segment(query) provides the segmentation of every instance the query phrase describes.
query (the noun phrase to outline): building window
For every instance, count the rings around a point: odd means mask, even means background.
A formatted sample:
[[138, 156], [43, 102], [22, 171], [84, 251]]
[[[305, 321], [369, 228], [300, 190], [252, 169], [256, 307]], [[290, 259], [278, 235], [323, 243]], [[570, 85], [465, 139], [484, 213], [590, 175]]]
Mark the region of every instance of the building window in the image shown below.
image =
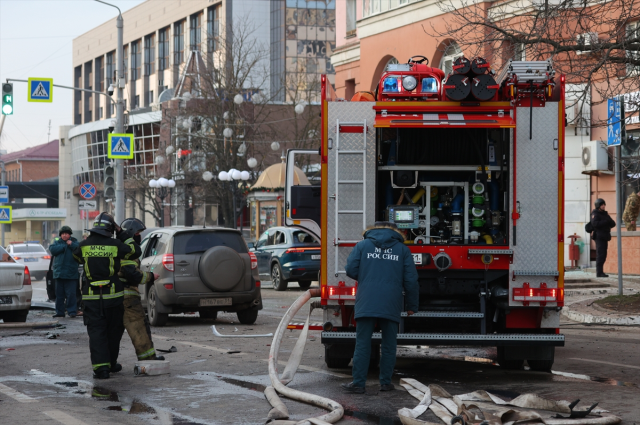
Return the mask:
[[515, 43], [514, 54], [514, 60], [517, 61], [525, 61], [526, 59], [526, 45], [523, 43], [517, 43], [516, 45]]
[[132, 80], [137, 80], [140, 78], [141, 58], [141, 41], [136, 41], [131, 43], [131, 66]]
[[346, 37], [349, 38], [356, 36], [356, 0], [346, 0]]
[[128, 81], [128, 73], [129, 61], [128, 54], [129, 48], [128, 50], [128, 45], [125, 45], [123, 50], [124, 64], [124, 75], [125, 81]]
[[208, 51], [211, 52], [217, 51], [219, 48], [219, 20], [221, 5], [216, 5], [208, 8], [207, 29]]
[[97, 84], [99, 81], [99, 91], [103, 92], [105, 91], [104, 78], [104, 62], [103, 57], [98, 57], [100, 58], [96, 58], [96, 66], [99, 70], [98, 79]]
[[451, 42], [446, 48], [440, 63], [440, 68], [444, 71], [445, 75], [452, 73], [453, 69], [453, 64], [456, 59], [460, 57], [464, 56], [463, 52], [457, 43]]
[[71, 199], [71, 192], [69, 191], [65, 191], [64, 194], [64, 199], [66, 200]]
[[155, 71], [155, 33], [145, 37], [145, 75], [147, 76], [152, 75]]
[[127, 99], [124, 99], [124, 111], [127, 111]]
[[174, 23], [174, 64], [181, 64], [184, 60], [184, 21]]
[[371, 15], [388, 11], [412, 2], [416, 1], [418, 0], [363, 0], [363, 16], [366, 17]]
[[191, 15], [190, 20], [190, 49], [193, 51], [199, 51], [201, 42], [201, 14], [200, 13]]
[[139, 95], [135, 95], [134, 100], [132, 103], [132, 109], [136, 109], [140, 107], [139, 98], [140, 97]]
[[99, 119], [102, 119], [103, 117], [103, 108], [104, 107], [100, 106], [99, 111]]
[[148, 99], [148, 103], [151, 104], [154, 102], [154, 91], [152, 90], [150, 91], [149, 92]]
[[169, 67], [169, 28], [166, 28], [159, 31], [159, 41], [158, 46], [159, 52], [159, 70], [162, 71]]
[[114, 62], [115, 52], [111, 52], [106, 54], [106, 66], [105, 85], [108, 87], [113, 82], [114, 70]]
[[[627, 29], [627, 41], [632, 42], [631, 40], [636, 40], [640, 37], [640, 21], [635, 21], [628, 24]], [[640, 65], [627, 64], [627, 76], [636, 76], [640, 75]], [[629, 60], [637, 61], [640, 60], [640, 52], [636, 50], [634, 51], [626, 51], [626, 55]], [[637, 40], [635, 42], [634, 44], [638, 44]]]
[[110, 103], [110, 116], [114, 115], [115, 113], [115, 106], [111, 101]]

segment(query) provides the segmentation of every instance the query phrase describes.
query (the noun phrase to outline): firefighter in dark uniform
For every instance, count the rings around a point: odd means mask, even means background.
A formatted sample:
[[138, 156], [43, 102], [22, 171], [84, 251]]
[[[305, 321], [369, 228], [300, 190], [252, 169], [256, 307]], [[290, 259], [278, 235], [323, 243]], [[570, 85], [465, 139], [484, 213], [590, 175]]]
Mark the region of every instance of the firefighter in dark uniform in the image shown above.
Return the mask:
[[[87, 239], [80, 242], [73, 254], [75, 259], [84, 266], [83, 298], [84, 308], [84, 323], [87, 327], [94, 378], [101, 379], [108, 379], [111, 372], [119, 372], [123, 367], [117, 363], [120, 342], [124, 331], [123, 318], [123, 304], [124, 286], [117, 275], [121, 267], [120, 262], [140, 255], [140, 249], [126, 232], [122, 232], [110, 214], [102, 212], [96, 217]], [[112, 237], [116, 231], [117, 239]]]
[[[124, 326], [134, 346], [138, 360], [164, 360], [164, 356], [157, 356], [152, 341], [149, 322], [141, 303], [141, 297], [139, 292], [138, 285], [152, 284], [159, 275], [149, 272], [141, 272], [140, 267], [140, 258], [132, 258], [128, 260], [122, 260], [119, 277], [125, 286], [124, 291]], [[141, 242], [141, 232], [147, 228], [138, 218], [127, 218], [121, 224], [122, 231], [133, 237], [135, 243], [138, 247]]]
[[616, 226], [615, 221], [611, 218], [606, 210], [605, 211], [606, 204], [604, 200], [600, 198], [595, 201], [594, 207], [595, 207], [591, 214], [591, 224], [594, 230], [594, 237], [596, 244], [596, 273], [597, 277], [608, 277], [608, 275], [604, 273], [603, 268], [606, 261], [608, 248], [608, 243], [611, 239], [611, 229]]

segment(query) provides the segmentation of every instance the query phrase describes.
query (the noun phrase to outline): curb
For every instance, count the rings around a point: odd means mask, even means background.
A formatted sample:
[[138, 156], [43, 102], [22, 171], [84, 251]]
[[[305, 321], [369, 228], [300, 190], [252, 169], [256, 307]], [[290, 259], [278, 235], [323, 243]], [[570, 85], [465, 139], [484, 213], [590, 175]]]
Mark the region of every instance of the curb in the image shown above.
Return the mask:
[[602, 324], [626, 326], [640, 325], [640, 316], [615, 317], [601, 316], [597, 316], [585, 313], [581, 313], [573, 310], [570, 310], [565, 307], [561, 310], [563, 315], [569, 319], [578, 322], [585, 323]]

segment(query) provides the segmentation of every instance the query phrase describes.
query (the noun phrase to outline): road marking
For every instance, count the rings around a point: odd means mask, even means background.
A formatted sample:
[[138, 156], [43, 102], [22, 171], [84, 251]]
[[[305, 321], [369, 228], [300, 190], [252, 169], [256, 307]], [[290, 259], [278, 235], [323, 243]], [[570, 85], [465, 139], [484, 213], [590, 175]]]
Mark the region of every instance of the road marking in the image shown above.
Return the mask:
[[1, 392], [14, 399], [20, 402], [26, 403], [31, 402], [36, 402], [37, 400], [17, 391], [9, 387], [2, 384], [0, 384], [0, 392]]
[[61, 423], [67, 425], [87, 425], [86, 423], [71, 416], [61, 411], [57, 410], [50, 411], [46, 411], [42, 413]]
[[639, 366], [635, 366], [616, 363], [588, 359], [576, 358], [569, 358], [572, 360], [577, 360], [587, 362], [597, 363], [601, 364], [605, 364], [613, 366], [618, 366], [628, 368], [636, 369], [640, 369], [640, 367]]
[[[188, 341], [183, 341], [172, 339], [177, 343], [183, 345], [188, 345], [193, 347], [205, 349], [222, 353], [227, 353], [235, 350], [223, 349], [207, 345], [200, 344]], [[166, 337], [157, 335], [153, 335], [153, 338], [156, 339], [168, 340], [170, 338]], [[243, 355], [246, 353], [242, 352], [240, 353], [234, 353], [237, 355]]]
[[[183, 341], [172, 339], [174, 341], [179, 344], [184, 345], [189, 345], [193, 347], [205, 349], [222, 353], [227, 353], [234, 350], [222, 349], [207, 345], [195, 343], [187, 341]], [[300, 364], [299, 369], [326, 374], [342, 378], [351, 378], [351, 375], [348, 375], [335, 372], [331, 372], [326, 370], [309, 366], [301, 365]], [[153, 335], [153, 338], [156, 339], [168, 340], [170, 338], [158, 335]], [[286, 362], [282, 361], [279, 361], [279, 364], [286, 366]], [[242, 352], [233, 355], [243, 355], [246, 353]], [[268, 362], [268, 359], [262, 359], [262, 361]]]

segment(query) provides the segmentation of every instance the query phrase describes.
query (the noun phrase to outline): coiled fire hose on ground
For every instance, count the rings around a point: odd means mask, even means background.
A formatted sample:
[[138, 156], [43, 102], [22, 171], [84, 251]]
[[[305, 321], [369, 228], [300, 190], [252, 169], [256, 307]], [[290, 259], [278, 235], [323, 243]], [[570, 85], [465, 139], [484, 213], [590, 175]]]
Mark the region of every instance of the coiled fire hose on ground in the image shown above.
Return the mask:
[[[306, 291], [290, 306], [281, 321], [274, 335], [269, 354], [268, 369], [272, 386], [265, 389], [265, 396], [273, 408], [269, 413], [269, 424], [278, 425], [317, 425], [332, 424], [338, 421], [343, 417], [344, 411], [342, 405], [330, 399], [290, 388], [286, 386], [293, 379], [301, 360], [307, 339], [310, 317], [313, 306], [311, 306], [305, 324], [290, 356], [281, 378], [278, 374], [278, 353], [283, 336], [290, 322], [296, 314], [309, 300], [320, 296], [320, 288], [315, 288]], [[280, 399], [278, 393], [293, 400], [313, 405], [327, 410], [330, 412], [318, 417], [297, 421], [286, 420], [289, 416], [287, 409]]]

